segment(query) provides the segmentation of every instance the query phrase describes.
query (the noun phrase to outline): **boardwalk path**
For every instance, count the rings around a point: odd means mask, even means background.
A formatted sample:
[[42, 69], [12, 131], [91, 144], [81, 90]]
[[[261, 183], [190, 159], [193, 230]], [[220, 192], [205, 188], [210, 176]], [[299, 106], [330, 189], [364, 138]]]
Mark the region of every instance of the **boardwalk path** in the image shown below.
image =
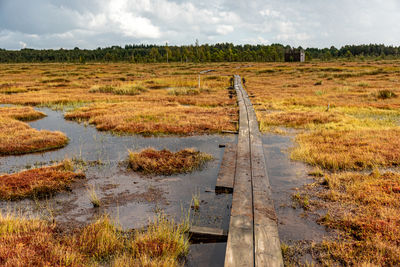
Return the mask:
[[277, 222], [273, 202], [271, 198], [271, 193], [263, 150], [261, 137], [255, 112], [247, 94], [242, 85], [240, 76], [235, 75], [234, 80], [234, 87], [238, 98], [239, 110], [239, 133], [236, 154], [236, 167], [234, 177], [234, 183], [232, 205], [228, 239], [225, 260], [225, 266], [283, 266], [279, 237], [277, 227]]

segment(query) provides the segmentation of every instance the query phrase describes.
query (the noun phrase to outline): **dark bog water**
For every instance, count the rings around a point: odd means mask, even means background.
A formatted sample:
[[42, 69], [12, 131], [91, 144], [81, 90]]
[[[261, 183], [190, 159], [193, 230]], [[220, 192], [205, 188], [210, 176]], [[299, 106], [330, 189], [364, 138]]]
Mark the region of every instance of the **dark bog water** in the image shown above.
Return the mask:
[[319, 225], [311, 218], [302, 216], [302, 209], [296, 209], [292, 207], [292, 195], [296, 192], [296, 188], [299, 188], [314, 181], [307, 174], [309, 170], [307, 166], [300, 162], [290, 161], [289, 150], [293, 145], [292, 137], [278, 135], [268, 134], [263, 136], [264, 152], [266, 158], [268, 169], [268, 173], [272, 190], [273, 197], [275, 208], [278, 218], [278, 228], [281, 241], [286, 242], [301, 240], [312, 240], [317, 241], [322, 239], [327, 233], [324, 227]]

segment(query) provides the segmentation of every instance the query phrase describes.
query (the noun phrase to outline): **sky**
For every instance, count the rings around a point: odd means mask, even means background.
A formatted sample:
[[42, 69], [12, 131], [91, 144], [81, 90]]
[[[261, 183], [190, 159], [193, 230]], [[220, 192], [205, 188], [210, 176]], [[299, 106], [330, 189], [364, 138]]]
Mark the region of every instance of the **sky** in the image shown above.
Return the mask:
[[76, 47], [90, 49], [115, 45], [136, 44], [183, 45], [194, 44], [197, 38], [200, 44], [207, 43], [211, 44], [225, 42], [237, 44], [263, 44], [280, 43], [285, 45], [322, 48], [333, 46], [340, 47], [347, 44], [364, 44], [375, 43], [400, 46], [400, 0], [241, 0], [72, 0], [0, 0], [0, 48], [16, 50], [23, 48], [45, 49], [72, 48]]

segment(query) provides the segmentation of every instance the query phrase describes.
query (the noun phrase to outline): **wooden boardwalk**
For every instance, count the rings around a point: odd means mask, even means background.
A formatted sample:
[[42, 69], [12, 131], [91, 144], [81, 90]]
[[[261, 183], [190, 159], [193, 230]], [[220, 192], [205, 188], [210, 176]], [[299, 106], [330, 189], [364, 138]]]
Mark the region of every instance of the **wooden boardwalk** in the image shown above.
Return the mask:
[[[273, 203], [271, 197], [271, 193], [262, 144], [261, 136], [258, 125], [256, 115], [248, 96], [242, 85], [240, 76], [235, 75], [234, 80], [234, 87], [237, 95], [239, 107], [239, 132], [237, 148], [229, 148], [228, 153], [226, 157], [230, 158], [236, 154], [236, 168], [222, 170], [218, 179], [221, 187], [225, 184], [228, 189], [233, 183], [233, 193], [231, 213], [225, 260], [225, 266], [283, 266], [280, 242], [277, 227], [277, 221]], [[232, 165], [232, 163], [225, 163], [225, 165]], [[231, 182], [228, 181], [231, 176]]]

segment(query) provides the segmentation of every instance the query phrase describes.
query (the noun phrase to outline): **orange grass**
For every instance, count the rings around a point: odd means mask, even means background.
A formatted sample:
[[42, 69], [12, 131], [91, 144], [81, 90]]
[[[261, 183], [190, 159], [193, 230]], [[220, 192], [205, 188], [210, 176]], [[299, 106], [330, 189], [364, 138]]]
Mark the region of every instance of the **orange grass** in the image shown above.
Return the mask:
[[332, 122], [339, 122], [342, 116], [340, 114], [336, 113], [321, 111], [320, 112], [316, 111], [288, 111], [286, 112], [277, 112], [271, 113], [266, 115], [261, 118], [262, 122], [261, 129], [264, 126], [284, 126], [288, 127], [301, 128], [317, 124], [324, 124]]
[[[246, 86], [250, 93], [255, 95], [253, 102], [264, 104], [266, 108], [280, 109], [284, 109], [292, 107], [327, 107], [328, 103], [331, 107], [361, 107], [388, 108], [400, 108], [400, 102], [398, 98], [394, 97], [390, 97], [382, 99], [382, 92], [390, 92], [390, 96], [399, 95], [400, 89], [398, 86], [398, 76], [400, 69], [398, 62], [394, 61], [383, 64], [376, 62], [359, 63], [351, 62], [346, 63], [338, 62], [325, 63], [287, 64], [274, 63], [268, 64], [256, 64], [252, 67], [244, 70], [238, 70], [239, 73], [246, 77]], [[269, 66], [273, 72], [262, 73], [259, 71], [262, 66]], [[321, 85], [316, 86], [320, 81], [322, 81]]]
[[0, 117], [0, 155], [13, 155], [37, 152], [49, 150], [64, 147], [68, 142], [68, 138], [62, 133], [57, 131], [53, 132], [45, 130], [40, 130], [32, 129], [28, 124], [6, 117]]
[[372, 168], [375, 166], [391, 167], [400, 165], [400, 129], [395, 128], [393, 129], [371, 130], [367, 129], [361, 130], [322, 130], [301, 134], [297, 136], [296, 141], [300, 144], [292, 152], [292, 158], [298, 160], [302, 160], [310, 164], [315, 165], [331, 170], [346, 170], [351, 169], [358, 170], [366, 168]]
[[348, 172], [328, 175], [321, 179], [323, 190], [318, 190], [319, 201], [315, 202], [319, 207], [323, 207], [328, 213], [319, 219], [319, 223], [328, 227], [339, 231], [341, 240], [336, 242], [332, 241], [326, 241], [322, 243], [320, 248], [322, 252], [320, 258], [323, 263], [329, 265], [363, 265], [371, 264], [380, 266], [387, 265], [400, 265], [400, 219], [398, 212], [400, 205], [400, 174], [391, 172], [381, 173], [376, 170], [369, 174], [352, 173]]
[[149, 148], [138, 152], [129, 152], [129, 166], [132, 170], [148, 174], [171, 175], [175, 173], [181, 173], [190, 172], [198, 168], [207, 161], [212, 159], [211, 155], [190, 149], [184, 149], [174, 153], [164, 149], [159, 151]]
[[[151, 134], [179, 134], [190, 135], [194, 133], [216, 133], [222, 130], [234, 130], [235, 125], [228, 122], [236, 117], [236, 106], [235, 99], [231, 97], [226, 89], [229, 84], [229, 77], [224, 75], [214, 79], [207, 79], [208, 75], [203, 74], [201, 80], [201, 88], [198, 88], [198, 72], [212, 67], [203, 65], [183, 64], [130, 64], [126, 63], [104, 64], [60, 64], [7, 64], [7, 70], [0, 70], [0, 80], [4, 88], [14, 84], [27, 89], [12, 95], [0, 94], [0, 103], [30, 105], [40, 105], [60, 109], [75, 107], [97, 103], [91, 109], [102, 108], [104, 113], [101, 118], [91, 118], [96, 125], [100, 125], [98, 129], [103, 129], [121, 132]], [[151, 124], [151, 117], [155, 117], [156, 121]], [[78, 109], [75, 114], [82, 113]], [[142, 113], [145, 118], [141, 118]], [[185, 69], [185, 72], [179, 71]]]
[[41, 197], [49, 195], [55, 192], [61, 191], [68, 187], [74, 180], [83, 178], [86, 176], [82, 173], [75, 173], [71, 171], [71, 163], [67, 160], [62, 163], [54, 166], [38, 168], [24, 171], [12, 174], [7, 174], [0, 176], [0, 199], [12, 200], [30, 197]]
[[[400, 68], [397, 61], [380, 62], [313, 62], [302, 64], [275, 63], [267, 64], [259, 64], [240, 70], [241, 75], [246, 77], [246, 86], [250, 95], [254, 95], [252, 102], [260, 105], [255, 106], [262, 131], [271, 131], [275, 125], [301, 129], [296, 138], [298, 145], [292, 151], [291, 157], [319, 167], [312, 173], [318, 182], [307, 186], [293, 197], [307, 213], [327, 212], [317, 222], [334, 230], [338, 234], [338, 238], [329, 237], [323, 242], [313, 242], [309, 245], [302, 241], [300, 245], [283, 246], [282, 250], [286, 253], [285, 262], [288, 266], [307, 265], [297, 255], [311, 254], [314, 262], [322, 266], [398, 266], [400, 262], [400, 223], [399, 219], [400, 199], [400, 176], [398, 172], [381, 174], [375, 170], [371, 175], [354, 172], [342, 172], [348, 170], [363, 171], [377, 167], [389, 168], [400, 166], [400, 114], [398, 110], [400, 106], [398, 79]], [[334, 171], [338, 173], [325, 174], [324, 170]]]
[[40, 119], [46, 116], [47, 115], [42, 112], [37, 111], [31, 107], [0, 107], [0, 117], [9, 117], [17, 120], [24, 121], [30, 121]]
[[27, 121], [35, 120], [47, 116], [43, 113], [35, 110], [31, 107], [0, 107], [0, 155], [13, 155], [44, 151], [53, 149], [63, 147], [68, 143], [68, 139], [62, 132], [54, 132], [43, 130], [39, 131], [30, 127], [29, 125], [18, 120]]
[[184, 106], [177, 104], [170, 104], [166, 103], [161, 106], [152, 106], [152, 103], [141, 102], [134, 105], [128, 101], [123, 103], [107, 104], [96, 104], [78, 109], [65, 115], [65, 119], [78, 120], [89, 120], [90, 123], [95, 124], [97, 129], [102, 130], [107, 130], [119, 133], [131, 133], [147, 135], [156, 134], [169, 134], [188, 135], [210, 133], [218, 133], [224, 130], [235, 130], [235, 127], [227, 113], [229, 109], [220, 107], [216, 108], [201, 107], [195, 106]]

